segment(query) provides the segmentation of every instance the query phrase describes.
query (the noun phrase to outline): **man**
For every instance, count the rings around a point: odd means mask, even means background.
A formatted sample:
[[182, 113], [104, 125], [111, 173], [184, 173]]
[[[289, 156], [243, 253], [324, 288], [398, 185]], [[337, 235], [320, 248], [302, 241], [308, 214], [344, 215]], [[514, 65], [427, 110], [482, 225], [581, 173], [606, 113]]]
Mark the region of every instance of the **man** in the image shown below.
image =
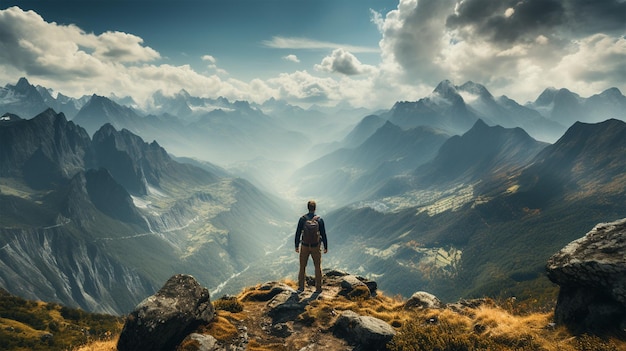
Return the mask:
[[315, 277], [316, 293], [321, 293], [322, 289], [321, 255], [321, 243], [324, 247], [324, 253], [328, 252], [327, 238], [323, 219], [315, 214], [316, 206], [316, 202], [312, 200], [307, 202], [308, 213], [299, 218], [295, 236], [295, 250], [299, 255], [300, 266], [298, 277], [298, 293], [303, 292], [305, 287], [305, 278], [306, 266], [308, 262], [309, 255], [312, 257], [315, 269]]

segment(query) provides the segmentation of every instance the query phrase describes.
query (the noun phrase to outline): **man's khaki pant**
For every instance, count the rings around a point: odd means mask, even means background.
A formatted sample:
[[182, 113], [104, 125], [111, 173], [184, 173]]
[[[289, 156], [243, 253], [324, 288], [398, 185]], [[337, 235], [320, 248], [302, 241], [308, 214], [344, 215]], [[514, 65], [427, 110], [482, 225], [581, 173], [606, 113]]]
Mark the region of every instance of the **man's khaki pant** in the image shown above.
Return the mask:
[[306, 268], [308, 261], [309, 254], [312, 257], [315, 269], [315, 280], [316, 290], [320, 291], [322, 286], [321, 281], [322, 281], [321, 262], [321, 245], [317, 245], [316, 247], [310, 247], [302, 245], [301, 244], [299, 258], [300, 262], [300, 266], [298, 278], [298, 285], [300, 290], [304, 290], [305, 284]]

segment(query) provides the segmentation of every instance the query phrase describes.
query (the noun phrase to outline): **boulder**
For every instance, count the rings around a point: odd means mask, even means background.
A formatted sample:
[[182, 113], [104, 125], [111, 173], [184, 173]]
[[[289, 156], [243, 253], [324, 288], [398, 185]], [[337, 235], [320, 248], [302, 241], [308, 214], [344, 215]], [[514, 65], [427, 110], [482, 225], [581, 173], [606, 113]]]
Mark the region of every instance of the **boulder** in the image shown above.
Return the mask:
[[268, 316], [272, 318], [273, 323], [282, 323], [293, 320], [300, 314], [305, 311], [305, 309], [309, 302], [309, 299], [303, 299], [292, 289], [291, 291], [287, 290], [284, 291], [275, 296], [268, 304]]
[[211, 321], [215, 314], [214, 309], [211, 303], [208, 289], [201, 286], [193, 277], [188, 275], [178, 274], [170, 278], [158, 292], [142, 301], [127, 318], [117, 345], [119, 351], [140, 350], [172, 350], [189, 334], [199, 325]]
[[418, 291], [413, 294], [407, 301], [405, 304], [405, 309], [415, 308], [436, 309], [441, 308], [442, 306], [441, 302], [436, 296], [424, 291]]
[[560, 290], [555, 311], [555, 322], [566, 325], [576, 332], [589, 332], [600, 333], [617, 328], [621, 330], [626, 329], [626, 218], [615, 222], [598, 224], [583, 237], [570, 243], [550, 258], [547, 263], [546, 268], [549, 279], [560, 286]]
[[396, 333], [395, 329], [385, 322], [377, 318], [369, 316], [361, 316], [352, 311], [348, 310], [342, 312], [333, 326], [333, 331], [336, 336], [343, 338], [349, 342], [357, 344], [360, 350], [387, 350], [386, 345], [393, 337]]
[[204, 334], [193, 333], [188, 335], [183, 342], [185, 346], [185, 351], [223, 351], [225, 350], [218, 342], [213, 336]]
[[342, 288], [350, 291], [355, 289], [356, 287], [361, 286], [366, 286], [366, 284], [364, 283], [355, 276], [353, 275], [346, 275], [341, 278], [340, 283]]

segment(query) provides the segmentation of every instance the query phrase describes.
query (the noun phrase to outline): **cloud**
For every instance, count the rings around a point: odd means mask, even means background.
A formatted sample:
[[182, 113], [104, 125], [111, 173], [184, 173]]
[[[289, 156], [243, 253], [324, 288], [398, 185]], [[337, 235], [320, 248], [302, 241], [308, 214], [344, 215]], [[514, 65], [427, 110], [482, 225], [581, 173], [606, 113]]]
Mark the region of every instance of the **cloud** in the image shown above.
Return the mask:
[[206, 61], [213, 65], [215, 65], [217, 61], [212, 55], [204, 55], [200, 58], [204, 61]]
[[307, 38], [297, 37], [286, 37], [276, 36], [269, 40], [263, 41], [262, 44], [270, 48], [283, 49], [296, 49], [319, 50], [326, 50], [330, 49], [343, 48], [352, 52], [363, 53], [374, 53], [379, 52], [379, 49], [370, 47], [346, 45], [330, 42], [316, 40]]
[[353, 75], [357, 75], [365, 73], [370, 73], [374, 71], [376, 67], [363, 64], [351, 53], [341, 48], [334, 50], [331, 55], [326, 57], [322, 60], [321, 64], [315, 65], [315, 70], [333, 73], [339, 73], [350, 76]]
[[84, 44], [89, 48], [93, 49], [93, 56], [104, 61], [133, 62], [137, 62], [152, 61], [160, 58], [160, 54], [151, 48], [142, 46], [143, 39], [134, 35], [120, 32], [106, 32], [98, 36], [93, 36], [94, 40]]
[[[170, 95], [184, 89], [193, 95], [262, 102], [271, 97], [301, 104], [330, 104], [348, 101], [353, 105], [375, 108], [390, 107], [396, 100], [417, 100], [430, 92], [442, 79], [450, 79], [458, 85], [470, 80], [484, 84], [496, 95], [505, 94], [522, 103], [535, 98], [547, 86], [566, 87], [582, 95], [591, 95], [613, 86], [626, 92], [626, 2], [617, 0], [399, 0], [398, 7], [385, 13], [371, 12], [371, 22], [380, 30], [379, 48], [346, 45], [313, 39], [276, 36], [262, 44], [270, 48], [296, 50], [319, 50], [325, 55], [311, 72], [303, 70], [278, 74], [272, 78], [240, 81], [217, 67], [218, 59], [208, 54], [200, 57], [209, 69], [198, 72], [188, 65], [172, 65], [138, 36], [123, 32], [87, 33], [77, 26], [47, 22], [34, 11], [23, 11], [17, 7], [0, 10], [0, 79], [10, 83], [26, 75], [30, 81], [76, 97], [86, 93], [131, 95], [138, 101], [147, 101], [152, 93], [159, 89]], [[357, 57], [362, 53], [380, 53], [380, 63], [375, 66], [363, 64]], [[283, 60], [297, 63], [300, 58], [293, 53], [285, 53]]]
[[294, 54], [290, 54], [282, 57], [284, 60], [293, 62], [298, 63], [300, 62], [299, 58], [295, 55]]
[[[469, 80], [483, 83], [495, 93], [506, 94], [521, 101], [533, 99], [547, 86], [563, 86], [565, 76], [571, 86], [580, 87], [579, 94], [594, 94], [611, 86], [624, 87], [624, 65], [620, 64], [626, 53], [623, 43], [626, 30], [626, 2], [619, 0], [592, 1], [578, 0], [400, 0], [397, 8], [383, 15], [372, 11], [372, 20], [378, 27], [382, 36], [380, 43], [382, 61], [380, 68], [384, 75], [395, 78], [401, 85], [422, 84], [434, 86], [443, 79], [450, 79], [460, 84]], [[584, 85], [588, 79], [599, 84]]]
[[490, 0], [462, 0], [455, 7], [454, 12], [447, 17], [446, 24], [449, 29], [459, 29], [465, 31], [464, 36], [478, 36], [494, 43], [500, 43], [504, 45], [517, 42], [532, 41], [537, 35], [550, 32], [550, 29], [563, 25], [566, 21], [566, 15], [562, 0], [554, 0], [495, 1]]
[[12, 66], [28, 75], [37, 75], [54, 76], [60, 79], [67, 79], [71, 77], [80, 77], [84, 78], [108, 74], [110, 68], [120, 63], [136, 63], [152, 61], [160, 58], [158, 52], [149, 47], [143, 46], [143, 39], [133, 35], [119, 32], [106, 32], [100, 35], [88, 34], [77, 27], [72, 25], [59, 25], [45, 22], [42, 17], [32, 11], [23, 11], [16, 6], [0, 11], [0, 49], [0, 61]]
[[616, 38], [605, 34], [595, 34], [576, 42], [577, 49], [570, 54], [565, 56], [554, 69], [554, 74], [559, 76], [563, 84], [575, 91], [584, 89], [590, 86], [597, 91], [605, 89], [616, 81], [626, 82], [626, 37], [620, 37]]

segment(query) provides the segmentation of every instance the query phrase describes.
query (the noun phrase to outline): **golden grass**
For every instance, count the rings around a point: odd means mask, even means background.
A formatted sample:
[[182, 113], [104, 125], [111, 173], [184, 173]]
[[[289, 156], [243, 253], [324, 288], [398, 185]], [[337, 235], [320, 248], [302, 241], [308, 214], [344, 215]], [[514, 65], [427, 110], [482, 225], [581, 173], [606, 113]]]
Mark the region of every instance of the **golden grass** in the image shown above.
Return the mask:
[[412, 317], [398, 329], [398, 333], [389, 348], [393, 351], [424, 350], [477, 350], [564, 351], [626, 351], [626, 343], [617, 339], [602, 339], [598, 337], [586, 336], [574, 336], [564, 327], [549, 327], [553, 317], [553, 313], [531, 313], [523, 315], [513, 314], [498, 306], [485, 305], [477, 308], [468, 310], [467, 313], [458, 313], [449, 309], [437, 310], [414, 310], [409, 312]]
[[221, 342], [228, 342], [238, 337], [238, 332], [237, 327], [230, 321], [235, 318], [232, 313], [224, 311], [218, 311], [214, 319], [205, 327], [199, 331], [203, 334], [207, 334], [211, 335], [216, 339]]
[[[487, 298], [481, 306], [474, 308], [465, 308], [460, 312], [450, 309], [405, 309], [403, 299], [396, 297], [388, 297], [381, 294], [375, 297], [352, 300], [343, 296], [312, 300], [297, 320], [302, 326], [298, 333], [303, 340], [296, 338], [282, 343], [275, 338], [262, 336], [264, 332], [259, 328], [266, 304], [263, 302], [270, 290], [260, 290], [261, 285], [241, 291], [236, 300], [244, 306], [241, 312], [234, 313], [227, 310], [217, 310], [215, 319], [207, 325], [200, 328], [198, 332], [211, 335], [224, 344], [234, 342], [238, 337], [237, 325], [244, 321], [253, 328], [247, 349], [257, 351], [279, 351], [304, 347], [314, 333], [331, 330], [341, 311], [350, 310], [362, 315], [378, 318], [392, 325], [399, 332], [388, 346], [391, 351], [431, 350], [450, 351], [472, 351], [477, 350], [500, 351], [516, 350], [521, 351], [626, 351], [626, 342], [615, 338], [603, 338], [587, 335], [575, 336], [564, 327], [552, 327], [553, 313], [517, 307], [526, 305], [513, 306], [504, 301], [501, 306], [493, 300]], [[71, 351], [104, 351], [115, 350], [115, 341], [101, 341]], [[293, 281], [285, 281], [289, 285], [296, 285]]]
[[119, 338], [119, 334], [110, 340], [94, 341], [88, 344], [80, 346], [80, 347], [72, 349], [72, 351], [117, 351], [117, 343]]

